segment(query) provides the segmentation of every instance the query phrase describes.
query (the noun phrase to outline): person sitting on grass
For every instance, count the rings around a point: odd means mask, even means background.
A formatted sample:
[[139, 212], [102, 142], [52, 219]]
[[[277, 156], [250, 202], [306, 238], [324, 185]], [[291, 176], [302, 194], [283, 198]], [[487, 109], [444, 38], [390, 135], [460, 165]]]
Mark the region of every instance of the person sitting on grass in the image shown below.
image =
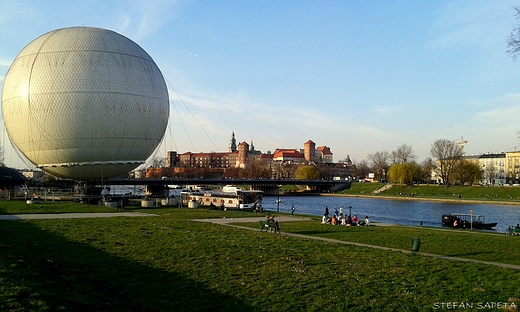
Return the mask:
[[352, 218], [352, 225], [354, 226], [358, 226], [359, 224], [359, 217], [358, 219], [357, 215], [353, 215], [355, 216]]
[[364, 226], [365, 225], [366, 226], [370, 226], [370, 222], [368, 216], [365, 216]]
[[346, 222], [346, 226], [351, 226], [352, 224], [352, 219], [350, 215], [348, 215]]
[[337, 220], [335, 215], [333, 215], [331, 219], [331, 224], [333, 225], [337, 225]]

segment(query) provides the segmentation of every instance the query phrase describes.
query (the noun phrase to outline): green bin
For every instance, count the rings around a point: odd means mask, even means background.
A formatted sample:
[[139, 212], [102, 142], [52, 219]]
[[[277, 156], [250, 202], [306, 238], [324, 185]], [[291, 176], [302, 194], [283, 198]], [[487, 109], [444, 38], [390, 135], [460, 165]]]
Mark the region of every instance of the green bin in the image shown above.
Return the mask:
[[418, 252], [421, 244], [420, 238], [418, 237], [413, 237], [412, 240], [412, 251], [417, 252]]

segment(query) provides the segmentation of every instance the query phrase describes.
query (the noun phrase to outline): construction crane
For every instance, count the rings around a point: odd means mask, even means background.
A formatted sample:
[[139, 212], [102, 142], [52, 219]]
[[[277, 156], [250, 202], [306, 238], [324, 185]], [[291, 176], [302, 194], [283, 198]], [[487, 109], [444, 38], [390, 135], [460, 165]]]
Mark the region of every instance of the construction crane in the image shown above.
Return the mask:
[[459, 145], [461, 151], [461, 155], [465, 154], [464, 153], [464, 147], [467, 143], [469, 141], [464, 140], [463, 136], [462, 135], [459, 141], [454, 141], [453, 145]]

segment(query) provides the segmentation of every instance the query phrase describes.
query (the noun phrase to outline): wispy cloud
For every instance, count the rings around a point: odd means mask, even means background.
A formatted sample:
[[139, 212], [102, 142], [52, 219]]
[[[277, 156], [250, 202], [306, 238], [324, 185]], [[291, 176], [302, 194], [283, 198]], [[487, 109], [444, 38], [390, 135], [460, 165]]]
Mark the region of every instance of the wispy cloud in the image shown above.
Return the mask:
[[480, 1], [478, 5], [475, 5], [475, 1], [463, 2], [465, 1], [454, 1], [448, 3], [438, 11], [437, 19], [431, 30], [432, 39], [428, 42], [428, 46], [435, 48], [446, 48], [461, 44], [476, 44], [486, 46], [496, 45], [499, 42], [504, 42], [508, 32], [504, 31], [504, 38], [497, 38], [496, 34], [498, 29], [510, 27], [513, 13], [512, 7], [506, 4], [502, 6], [492, 1]]
[[132, 33], [132, 38], [136, 40], [144, 39], [160, 29], [164, 25], [169, 22], [175, 17], [175, 4], [179, 2], [179, 0], [157, 0], [153, 1], [145, 0], [135, 0], [130, 2], [130, 5], [124, 7], [123, 11], [119, 13], [118, 19], [118, 26], [123, 33]]
[[402, 109], [402, 107], [398, 106], [377, 106], [373, 108], [372, 107], [372, 111], [379, 114], [384, 115], [394, 114]]
[[515, 125], [520, 128], [520, 125], [518, 125], [518, 117], [520, 114], [520, 102], [518, 105], [499, 108], [486, 111], [479, 112], [476, 116], [480, 122], [484, 122], [488, 124], [508, 125]]
[[520, 93], [516, 93], [512, 94], [505, 94], [499, 97], [488, 99], [476, 99], [469, 102], [471, 106], [480, 107], [492, 107], [494, 108], [498, 107], [516, 105], [520, 105]]

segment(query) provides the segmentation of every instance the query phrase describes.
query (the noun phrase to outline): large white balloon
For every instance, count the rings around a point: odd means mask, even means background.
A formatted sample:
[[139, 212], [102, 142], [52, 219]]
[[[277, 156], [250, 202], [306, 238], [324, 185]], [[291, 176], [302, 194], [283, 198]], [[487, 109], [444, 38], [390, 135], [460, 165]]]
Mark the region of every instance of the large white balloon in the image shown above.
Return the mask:
[[2, 93], [2, 112], [8, 135], [16, 147], [32, 162], [44, 170], [56, 176], [80, 180], [110, 178], [129, 172], [147, 159], [162, 140], [169, 119], [169, 106], [168, 93], [163, 76], [152, 58], [138, 44], [123, 36], [110, 30], [88, 27], [72, 27], [52, 31], [39, 37], [27, 45], [14, 60], [5, 78]]

